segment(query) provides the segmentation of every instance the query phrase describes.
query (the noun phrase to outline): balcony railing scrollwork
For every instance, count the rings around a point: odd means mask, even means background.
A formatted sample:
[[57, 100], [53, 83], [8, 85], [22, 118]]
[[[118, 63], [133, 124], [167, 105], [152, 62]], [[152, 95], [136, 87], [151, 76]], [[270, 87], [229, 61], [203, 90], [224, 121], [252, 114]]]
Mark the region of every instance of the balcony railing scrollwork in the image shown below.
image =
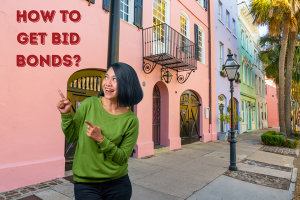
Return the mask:
[[[177, 73], [177, 81], [180, 83], [184, 83], [189, 77], [191, 73], [197, 69], [197, 62], [196, 57], [198, 52], [197, 45], [175, 30], [165, 23], [144, 29], [143, 30], [143, 59], [152, 62], [144, 62], [143, 71], [147, 74], [151, 73], [155, 68], [158, 64], [165, 68], [175, 70]], [[177, 72], [187, 72], [185, 76], [181, 74], [180, 76]]]

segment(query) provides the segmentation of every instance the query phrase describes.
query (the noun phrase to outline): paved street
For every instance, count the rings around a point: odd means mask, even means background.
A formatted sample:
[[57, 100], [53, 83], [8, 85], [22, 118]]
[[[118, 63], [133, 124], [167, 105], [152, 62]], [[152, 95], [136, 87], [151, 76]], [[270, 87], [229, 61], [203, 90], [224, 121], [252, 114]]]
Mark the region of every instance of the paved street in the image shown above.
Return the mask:
[[[173, 200], [186, 199], [190, 200], [211, 199], [232, 199], [236, 200], [241, 199], [292, 199], [292, 192], [295, 184], [290, 182], [293, 172], [293, 161], [294, 157], [259, 150], [262, 146], [260, 142], [260, 136], [263, 131], [254, 131], [237, 136], [237, 165], [240, 171], [259, 175], [246, 175], [249, 177], [259, 177], [265, 175], [269, 176], [278, 182], [282, 182], [288, 189], [277, 189], [272, 186], [272, 182], [266, 179], [265, 182], [273, 187], [264, 186], [261, 180], [257, 179], [255, 183], [239, 180], [237, 174], [235, 179], [223, 174], [228, 170], [230, 155], [229, 142], [225, 141], [217, 141], [205, 143], [198, 142], [191, 144], [182, 146], [180, 150], [164, 152], [145, 159], [129, 158], [129, 176], [132, 182], [133, 188], [133, 193], [132, 200]], [[39, 198], [45, 200], [59, 199], [64, 200], [74, 199], [73, 184], [64, 179], [60, 179], [62, 183], [19, 196], [18, 199], [30, 200], [26, 197], [34, 195]], [[66, 176], [72, 175], [72, 171], [67, 171]], [[270, 167], [261, 167], [261, 164], [272, 166]], [[5, 199], [3, 192], [0, 196]], [[260, 163], [254, 165], [253, 162]], [[249, 163], [244, 160], [250, 160]]]

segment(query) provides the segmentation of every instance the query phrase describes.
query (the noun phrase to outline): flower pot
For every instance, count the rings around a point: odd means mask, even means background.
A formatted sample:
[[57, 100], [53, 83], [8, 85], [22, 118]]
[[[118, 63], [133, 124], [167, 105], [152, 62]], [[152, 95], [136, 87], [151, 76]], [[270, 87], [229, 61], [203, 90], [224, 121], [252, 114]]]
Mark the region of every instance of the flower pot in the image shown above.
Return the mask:
[[222, 141], [227, 141], [228, 135], [228, 133], [226, 132], [219, 132], [218, 135], [218, 139]]

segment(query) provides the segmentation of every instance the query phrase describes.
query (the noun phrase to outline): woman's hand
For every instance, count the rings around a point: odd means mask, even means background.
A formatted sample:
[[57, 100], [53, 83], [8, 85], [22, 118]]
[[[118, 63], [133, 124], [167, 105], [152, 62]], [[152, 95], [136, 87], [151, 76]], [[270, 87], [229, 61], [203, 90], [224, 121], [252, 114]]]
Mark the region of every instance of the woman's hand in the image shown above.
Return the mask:
[[86, 120], [85, 119], [85, 123], [89, 124], [88, 125], [87, 127], [87, 131], [86, 133], [88, 137], [99, 143], [102, 142], [102, 141], [104, 138], [103, 134], [102, 136], [101, 128], [97, 126], [93, 125], [93, 124]]
[[71, 108], [72, 104], [69, 100], [66, 100], [65, 96], [64, 96], [60, 90], [61, 89], [57, 89], [62, 99], [58, 102], [56, 106], [57, 108], [61, 113], [61, 114], [65, 114], [69, 113]]

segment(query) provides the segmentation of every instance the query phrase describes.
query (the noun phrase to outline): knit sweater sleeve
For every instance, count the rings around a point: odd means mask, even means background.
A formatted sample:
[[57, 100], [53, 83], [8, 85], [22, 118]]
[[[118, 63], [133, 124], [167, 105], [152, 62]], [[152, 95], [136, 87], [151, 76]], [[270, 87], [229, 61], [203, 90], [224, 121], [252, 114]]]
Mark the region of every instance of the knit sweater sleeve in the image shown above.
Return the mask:
[[105, 137], [104, 138], [102, 142], [98, 143], [97, 143], [101, 148], [101, 149], [108, 159], [110, 159], [116, 163], [121, 166], [127, 163], [128, 160], [130, 156], [137, 141], [138, 137], [139, 123], [138, 118], [134, 118], [131, 122], [127, 130], [124, 135], [123, 139], [120, 144], [118, 148], [115, 144]]
[[73, 119], [71, 113], [65, 114], [61, 114], [62, 123], [61, 124], [62, 130], [68, 142], [71, 143], [75, 142], [78, 140], [80, 128], [81, 123], [83, 123], [84, 117], [83, 119], [84, 113], [84, 100], [77, 110]]

